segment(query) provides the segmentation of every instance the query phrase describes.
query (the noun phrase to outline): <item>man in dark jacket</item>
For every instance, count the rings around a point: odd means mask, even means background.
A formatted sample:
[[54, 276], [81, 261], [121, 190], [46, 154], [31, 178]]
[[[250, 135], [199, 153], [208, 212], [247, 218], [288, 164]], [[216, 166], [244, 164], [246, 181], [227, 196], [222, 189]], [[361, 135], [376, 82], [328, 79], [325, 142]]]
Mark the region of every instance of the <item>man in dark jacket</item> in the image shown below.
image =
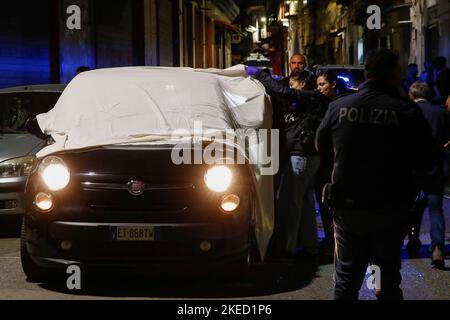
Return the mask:
[[[292, 97], [287, 97], [279, 92], [280, 91], [274, 92], [269, 88], [266, 88], [268, 93], [272, 99], [272, 103], [274, 107], [273, 114], [274, 124], [273, 128], [281, 131], [285, 131], [285, 122], [284, 116], [287, 108], [291, 107]], [[307, 66], [307, 61], [306, 56], [300, 53], [294, 53], [290, 59], [290, 65], [289, 63], [290, 72], [289, 76], [285, 77], [278, 81], [277, 87], [280, 88], [281, 86], [286, 89], [290, 89], [290, 83], [294, 75], [308, 73], [309, 76], [311, 76], [310, 72], [305, 70]], [[287, 156], [287, 150], [288, 146], [286, 144], [285, 136], [281, 136], [280, 145], [280, 149], [283, 154], [280, 160], [282, 164], [282, 170]]]
[[444, 175], [444, 146], [448, 140], [448, 136], [445, 110], [443, 106], [432, 105], [429, 101], [431, 95], [430, 90], [427, 84], [423, 82], [417, 81], [409, 89], [409, 97], [420, 106], [419, 107], [432, 130], [432, 134], [440, 153], [439, 163], [430, 171], [426, 173], [423, 177], [421, 188], [425, 196], [421, 200], [425, 205], [418, 204], [417, 209], [421, 211], [417, 213], [417, 223], [408, 230], [409, 241], [408, 245], [410, 248], [412, 243], [420, 244], [419, 235], [421, 220], [423, 213], [423, 209], [428, 206], [430, 221], [430, 228], [432, 259], [432, 265], [437, 268], [444, 268], [445, 223], [443, 211], [443, 196], [445, 180]]
[[414, 199], [414, 170], [427, 171], [435, 165], [436, 150], [430, 129], [417, 105], [408, 99], [401, 99], [398, 89], [401, 85], [401, 74], [397, 55], [386, 49], [376, 49], [367, 54], [365, 68], [368, 80], [361, 85], [357, 93], [339, 98], [331, 103], [316, 135], [316, 146], [320, 153], [335, 153], [332, 181], [325, 196], [334, 210], [335, 236], [336, 240], [335, 273], [335, 299], [358, 299], [358, 293], [364, 279], [368, 265], [372, 263], [373, 276], [378, 299], [402, 299], [402, 292], [399, 286], [401, 282], [401, 250], [407, 227], [407, 216]]

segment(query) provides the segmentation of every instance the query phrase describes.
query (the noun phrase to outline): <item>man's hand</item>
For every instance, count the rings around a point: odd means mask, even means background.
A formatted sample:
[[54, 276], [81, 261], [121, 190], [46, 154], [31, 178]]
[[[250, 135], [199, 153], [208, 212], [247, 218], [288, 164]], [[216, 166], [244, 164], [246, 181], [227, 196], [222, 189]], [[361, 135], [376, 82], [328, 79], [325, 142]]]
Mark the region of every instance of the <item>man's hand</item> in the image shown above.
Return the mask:
[[445, 102], [447, 112], [450, 112], [450, 94], [447, 98], [446, 103]]
[[261, 72], [261, 71], [258, 67], [250, 66], [246, 66], [245, 69], [247, 75], [250, 76], [258, 76]]

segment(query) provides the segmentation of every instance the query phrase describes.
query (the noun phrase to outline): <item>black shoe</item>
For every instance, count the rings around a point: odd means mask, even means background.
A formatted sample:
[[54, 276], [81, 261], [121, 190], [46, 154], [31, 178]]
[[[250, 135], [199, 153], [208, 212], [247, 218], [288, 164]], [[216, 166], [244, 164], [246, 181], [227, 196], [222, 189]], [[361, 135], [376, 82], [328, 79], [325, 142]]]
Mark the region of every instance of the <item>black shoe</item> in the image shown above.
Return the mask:
[[411, 258], [415, 258], [419, 256], [420, 250], [422, 244], [420, 240], [418, 239], [412, 239], [410, 240], [409, 240], [406, 246], [406, 250]]

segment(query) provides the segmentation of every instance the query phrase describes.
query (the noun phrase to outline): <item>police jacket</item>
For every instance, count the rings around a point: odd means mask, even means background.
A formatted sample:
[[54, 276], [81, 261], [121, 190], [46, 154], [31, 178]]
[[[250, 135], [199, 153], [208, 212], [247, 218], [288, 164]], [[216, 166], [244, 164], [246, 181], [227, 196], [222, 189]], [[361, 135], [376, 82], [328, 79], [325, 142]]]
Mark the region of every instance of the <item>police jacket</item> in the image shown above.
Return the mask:
[[311, 155], [318, 155], [314, 145], [315, 135], [316, 130], [324, 116], [329, 104], [331, 100], [317, 90], [312, 91], [298, 90], [287, 87], [282, 83], [277, 81], [272, 78], [268, 70], [264, 70], [256, 77], [266, 88], [270, 92], [285, 101], [289, 101], [289, 103], [284, 103], [277, 106], [283, 108], [282, 113], [284, 117], [284, 131], [288, 152], [293, 155], [300, 155], [304, 156]]
[[431, 134], [430, 128], [416, 103], [400, 97], [395, 88], [387, 87], [381, 80], [372, 79], [362, 84], [358, 92], [338, 99], [332, 102], [316, 134], [316, 147], [320, 153], [330, 153], [334, 151], [335, 157], [332, 181], [335, 190], [336, 208], [346, 208], [365, 209], [395, 206], [405, 208], [412, 204], [415, 195], [414, 180], [414, 171], [429, 171], [437, 162], [437, 150]]

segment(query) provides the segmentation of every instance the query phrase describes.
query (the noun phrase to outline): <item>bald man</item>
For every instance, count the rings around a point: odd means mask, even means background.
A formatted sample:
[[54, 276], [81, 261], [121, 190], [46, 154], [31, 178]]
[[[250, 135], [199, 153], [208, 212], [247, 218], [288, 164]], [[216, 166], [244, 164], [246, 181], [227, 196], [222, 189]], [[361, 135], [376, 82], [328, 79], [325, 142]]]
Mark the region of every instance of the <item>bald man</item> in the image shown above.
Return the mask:
[[293, 55], [290, 60], [290, 66], [291, 74], [297, 71], [303, 71], [306, 67], [306, 58], [303, 54], [297, 53]]
[[290, 78], [294, 73], [303, 71], [306, 67], [306, 58], [303, 54], [297, 53], [295, 53], [290, 59], [290, 75], [281, 80], [282, 83], [287, 87], [289, 87]]

